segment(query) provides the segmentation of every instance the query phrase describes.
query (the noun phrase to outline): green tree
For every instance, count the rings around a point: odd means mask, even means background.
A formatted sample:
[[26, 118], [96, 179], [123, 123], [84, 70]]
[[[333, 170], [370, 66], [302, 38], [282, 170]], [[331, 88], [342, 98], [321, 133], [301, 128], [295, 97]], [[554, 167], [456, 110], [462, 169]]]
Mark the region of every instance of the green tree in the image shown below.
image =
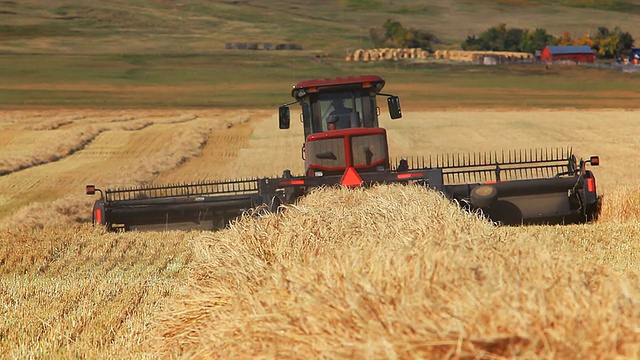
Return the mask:
[[419, 48], [431, 51], [432, 49], [432, 43], [440, 43], [439, 39], [434, 35], [428, 32], [422, 30], [410, 29], [403, 27], [401, 23], [394, 20], [389, 19], [382, 25], [382, 32], [374, 28], [370, 29], [370, 34], [372, 41], [376, 47], [396, 47]]
[[[533, 52], [535, 51], [537, 39], [531, 37], [528, 31], [518, 28], [507, 28], [506, 24], [502, 23], [490, 28], [478, 36], [469, 36], [460, 46], [465, 50], [480, 50], [503, 51], [524, 51]], [[542, 36], [537, 32], [535, 36]]]
[[484, 50], [500, 51], [504, 50], [504, 46], [507, 33], [506, 24], [501, 23], [484, 32], [479, 36], [481, 40], [485, 43], [487, 48]]
[[414, 48], [420, 48], [424, 50], [432, 51], [432, 43], [439, 43], [439, 39], [432, 34], [421, 30], [417, 30], [411, 29], [406, 36], [406, 40], [403, 47]]
[[599, 57], [606, 58], [616, 58], [626, 56], [630, 54], [635, 42], [631, 34], [627, 32], [623, 32], [618, 26], [612, 31], [605, 27], [599, 27], [594, 40], [594, 45], [593, 47]]
[[532, 32], [526, 30], [515, 28], [508, 29], [506, 24], [501, 23], [485, 31], [478, 36], [469, 36], [461, 45], [462, 49], [467, 50], [517, 51], [532, 53], [542, 49], [548, 45], [587, 45], [594, 49], [598, 57], [608, 58], [629, 56], [635, 42], [631, 34], [623, 31], [617, 26], [612, 32], [606, 27], [598, 27], [596, 34], [593, 38], [586, 34], [584, 38], [573, 39], [569, 32], [564, 32], [561, 36], [557, 37], [547, 33], [545, 29], [537, 28]]
[[489, 47], [488, 46], [484, 40], [473, 35], [474, 36], [468, 36], [466, 40], [461, 45], [462, 49], [468, 51], [474, 51], [485, 50]]
[[614, 30], [618, 32], [618, 43], [616, 47], [616, 57], [629, 57], [634, 46], [635, 41], [632, 36], [629, 32], [622, 32], [618, 27]]
[[520, 46], [520, 51], [531, 53], [535, 53], [535, 51], [540, 51], [548, 45], [557, 45], [557, 40], [553, 36], [547, 33], [545, 29], [537, 28], [533, 32], [525, 31], [524, 38]]
[[385, 36], [387, 41], [389, 41], [399, 47], [403, 46], [400, 44], [406, 36], [407, 30], [402, 26], [400, 22], [389, 19], [384, 23], [383, 27], [385, 30]]
[[478, 37], [474, 36], [469, 36], [460, 46], [465, 50], [483, 50], [524, 52], [533, 53], [538, 50], [542, 50], [546, 45], [556, 45], [560, 40], [547, 33], [545, 29], [538, 28], [532, 32], [524, 29], [516, 28], [507, 28], [506, 24], [499, 24], [481, 33]]
[[503, 50], [516, 52], [517, 51], [521, 51], [521, 45], [524, 40], [526, 35], [526, 31], [518, 28], [512, 28], [507, 31], [504, 39]]

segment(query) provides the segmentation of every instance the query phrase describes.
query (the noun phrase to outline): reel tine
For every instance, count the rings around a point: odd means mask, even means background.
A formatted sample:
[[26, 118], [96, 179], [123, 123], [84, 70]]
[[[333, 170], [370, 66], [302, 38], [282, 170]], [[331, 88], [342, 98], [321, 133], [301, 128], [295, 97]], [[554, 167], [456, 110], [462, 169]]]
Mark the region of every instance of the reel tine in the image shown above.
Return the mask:
[[452, 153], [442, 153], [419, 158], [411, 158], [412, 167], [429, 168], [442, 168], [445, 182], [454, 183], [499, 181], [532, 178], [552, 177], [559, 173], [566, 172], [572, 165], [573, 152], [571, 147], [544, 147], [536, 148], [532, 147], [524, 149], [507, 149], [487, 151]]

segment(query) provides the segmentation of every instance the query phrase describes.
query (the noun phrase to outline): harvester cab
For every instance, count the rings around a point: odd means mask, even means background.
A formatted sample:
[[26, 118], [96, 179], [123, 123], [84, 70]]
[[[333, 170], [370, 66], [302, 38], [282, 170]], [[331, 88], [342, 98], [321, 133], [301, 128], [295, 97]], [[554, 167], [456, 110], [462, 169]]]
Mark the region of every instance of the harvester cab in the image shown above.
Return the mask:
[[304, 81], [294, 86], [291, 94], [295, 100], [279, 107], [279, 129], [288, 129], [290, 125], [290, 105], [299, 103], [301, 107], [301, 119], [304, 128], [305, 140], [302, 151], [305, 162], [305, 174], [310, 177], [342, 174], [350, 167], [360, 172], [377, 171], [389, 171], [390, 167], [386, 131], [379, 127], [378, 116], [380, 112], [377, 102], [377, 95], [386, 96], [391, 119], [399, 119], [402, 115], [398, 96], [380, 93], [386, 82], [378, 76], [368, 75], [366, 76]]
[[300, 104], [305, 139], [301, 153], [306, 165], [304, 175], [292, 175], [288, 169], [279, 177], [215, 181], [187, 184], [99, 190], [93, 185], [87, 185], [86, 194], [101, 194], [93, 208], [93, 222], [114, 230], [219, 229], [247, 211], [258, 207], [275, 212], [281, 204], [291, 204], [318, 186], [369, 186], [374, 184], [413, 183], [434, 189], [471, 211], [480, 211], [494, 222], [510, 225], [537, 223], [582, 223], [597, 219], [601, 208], [594, 174], [586, 167], [599, 165], [599, 157], [593, 156], [587, 160], [577, 159], [570, 148], [506, 151], [486, 153], [439, 155], [432, 157], [404, 158], [397, 165], [390, 162], [386, 130], [379, 127], [377, 97], [386, 97], [390, 119], [402, 118], [399, 97], [381, 92], [386, 82], [375, 75], [303, 81], [294, 86], [291, 93], [294, 100], [279, 107], [279, 128], [288, 130], [291, 120], [290, 105]]

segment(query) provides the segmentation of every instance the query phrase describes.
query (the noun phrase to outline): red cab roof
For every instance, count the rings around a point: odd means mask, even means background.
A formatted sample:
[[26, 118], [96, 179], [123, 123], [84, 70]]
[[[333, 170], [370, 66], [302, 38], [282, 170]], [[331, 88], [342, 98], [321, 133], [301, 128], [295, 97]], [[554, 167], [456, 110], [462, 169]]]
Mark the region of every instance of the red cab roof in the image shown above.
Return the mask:
[[385, 83], [385, 82], [381, 77], [374, 75], [362, 75], [358, 76], [351, 76], [342, 78], [328, 79], [316, 79], [303, 81], [294, 86], [292, 92], [292, 96], [297, 99], [298, 90], [306, 90], [309, 92], [315, 92], [320, 88], [344, 85], [359, 84], [363, 84], [363, 87], [373, 87], [378, 92], [381, 90]]

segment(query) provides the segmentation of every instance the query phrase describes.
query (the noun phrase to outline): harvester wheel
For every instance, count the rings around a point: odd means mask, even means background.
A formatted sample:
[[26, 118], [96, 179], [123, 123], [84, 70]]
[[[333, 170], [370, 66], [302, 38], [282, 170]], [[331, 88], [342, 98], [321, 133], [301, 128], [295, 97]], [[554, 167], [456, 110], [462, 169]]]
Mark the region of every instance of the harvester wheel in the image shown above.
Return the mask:
[[586, 221], [591, 222], [589, 221], [594, 221], [598, 219], [601, 212], [602, 206], [602, 196], [598, 196], [596, 203], [589, 206], [587, 206], [586, 213]]
[[482, 185], [472, 189], [470, 195], [471, 203], [475, 206], [483, 208], [491, 206], [497, 199], [498, 194], [497, 190], [494, 186], [488, 185]]

